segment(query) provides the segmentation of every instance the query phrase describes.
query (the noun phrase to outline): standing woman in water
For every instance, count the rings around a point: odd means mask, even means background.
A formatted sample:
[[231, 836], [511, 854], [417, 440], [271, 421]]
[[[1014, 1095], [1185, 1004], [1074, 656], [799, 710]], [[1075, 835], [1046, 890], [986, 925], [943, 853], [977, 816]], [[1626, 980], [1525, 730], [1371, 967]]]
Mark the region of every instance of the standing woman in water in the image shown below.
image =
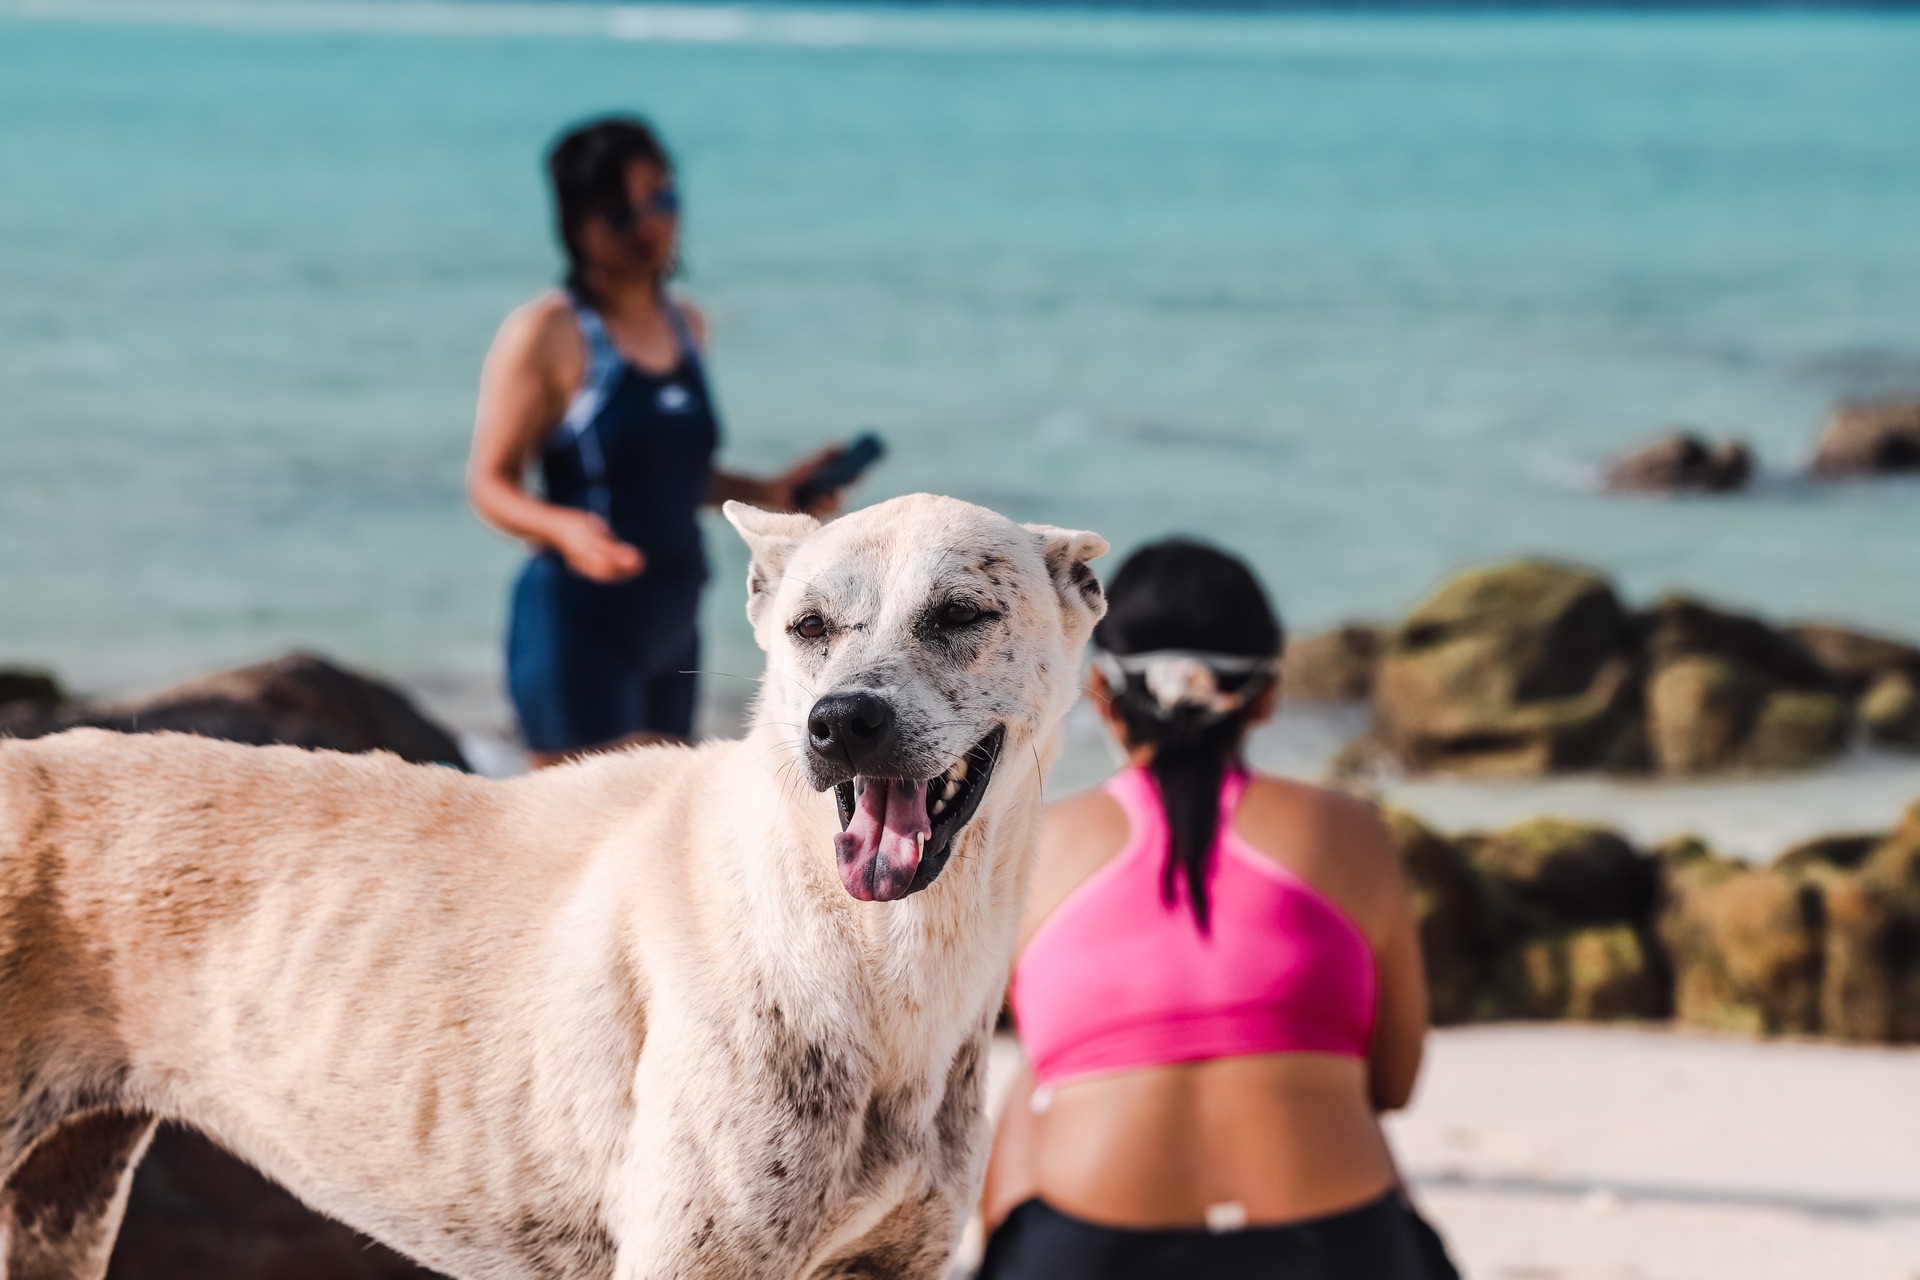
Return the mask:
[[[568, 265], [564, 286], [519, 307], [503, 323], [484, 364], [468, 479], [469, 502], [488, 524], [527, 543], [533, 553], [514, 586], [507, 646], [508, 685], [535, 768], [614, 742], [691, 736], [697, 689], [699, 598], [707, 573], [697, 510], [732, 498], [775, 511], [795, 509], [795, 491], [833, 451], [825, 450], [773, 478], [756, 478], [715, 468], [720, 429], [702, 363], [708, 328], [701, 312], [666, 288], [678, 262], [680, 205], [671, 158], [649, 125], [633, 117], [591, 121], [559, 138], [547, 156], [559, 235]], [[541, 495], [527, 492], [524, 474], [536, 458], [542, 478]]]
[[1047, 807], [1010, 993], [1028, 1067], [1013, 1089], [996, 1136], [982, 1210], [991, 1235], [979, 1280], [1440, 1280], [1453, 1274], [1436, 1239], [1405, 1203], [1378, 1115], [1408, 1102], [1421, 1059], [1428, 1013], [1418, 936], [1396, 849], [1372, 807], [1336, 791], [1250, 771], [1242, 753], [1247, 733], [1275, 710], [1283, 632], [1261, 586], [1244, 563], [1211, 547], [1175, 539], [1144, 547], [1123, 564], [1108, 585], [1109, 611], [1096, 630], [1091, 696], [1127, 763], [1106, 785]]

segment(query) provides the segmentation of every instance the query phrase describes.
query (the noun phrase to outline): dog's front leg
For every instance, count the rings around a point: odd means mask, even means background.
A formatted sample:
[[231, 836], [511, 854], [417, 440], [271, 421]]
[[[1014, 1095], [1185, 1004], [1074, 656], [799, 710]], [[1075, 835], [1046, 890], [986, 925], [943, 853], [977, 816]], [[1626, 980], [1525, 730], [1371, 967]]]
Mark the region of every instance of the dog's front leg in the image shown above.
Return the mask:
[[807, 1185], [808, 1213], [794, 1202], [792, 1181], [755, 1189], [745, 1196], [729, 1156], [736, 1156], [737, 1131], [699, 1129], [684, 1117], [700, 1113], [697, 1104], [643, 1106], [630, 1137], [618, 1194], [614, 1198], [618, 1248], [613, 1280], [785, 1280], [798, 1272], [824, 1200], [822, 1185]]
[[628, 1224], [621, 1232], [613, 1280], [771, 1280], [792, 1275], [797, 1268], [791, 1251], [770, 1249], [763, 1233], [729, 1218], [714, 1202], [684, 1197], [681, 1213], [668, 1215], [650, 1211], [642, 1222]]
[[99, 1280], [104, 1277], [127, 1200], [133, 1173], [158, 1124], [154, 1117], [115, 1110], [97, 1110], [69, 1118], [44, 1137], [15, 1169], [0, 1192], [0, 1242], [4, 1247], [4, 1265], [0, 1265], [0, 1280]]
[[948, 1190], [934, 1189], [894, 1207], [875, 1227], [812, 1272], [806, 1280], [942, 1280], [948, 1273], [957, 1241], [961, 1210]]

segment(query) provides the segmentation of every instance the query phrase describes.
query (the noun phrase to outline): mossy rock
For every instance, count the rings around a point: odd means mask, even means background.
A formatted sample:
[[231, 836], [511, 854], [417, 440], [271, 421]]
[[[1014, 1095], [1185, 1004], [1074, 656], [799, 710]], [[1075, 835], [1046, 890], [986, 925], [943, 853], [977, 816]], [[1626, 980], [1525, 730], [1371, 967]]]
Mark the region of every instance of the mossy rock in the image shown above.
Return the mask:
[[1920, 802], [1916, 802], [1906, 812], [1891, 834], [1868, 858], [1862, 868], [1863, 873], [1884, 884], [1920, 888]]
[[1797, 844], [1782, 852], [1772, 865], [1778, 870], [1799, 874], [1821, 871], [1855, 871], [1860, 869], [1868, 859], [1888, 838], [1883, 832], [1862, 834], [1841, 834], [1817, 837]]
[[1820, 1029], [1823, 905], [1820, 884], [1804, 876], [1775, 868], [1756, 869], [1709, 855], [1669, 865], [1658, 935], [1675, 973], [1675, 1018], [1685, 1025], [1753, 1034], [1814, 1034]]
[[1855, 696], [1865, 693], [1881, 676], [1900, 671], [1920, 676], [1920, 648], [1892, 638], [1828, 624], [1803, 624], [1788, 628], [1787, 633], [1812, 655], [1840, 691]]
[[1768, 691], [1755, 670], [1727, 657], [1688, 654], [1665, 661], [1654, 669], [1646, 685], [1646, 730], [1652, 759], [1660, 772], [1672, 775], [1693, 775], [1723, 770], [1738, 762], [1747, 732]]
[[1694, 835], [1684, 835], [1670, 839], [1653, 848], [1650, 855], [1660, 869], [1659, 874], [1662, 880], [1671, 875], [1674, 870], [1694, 863], [1720, 861], [1719, 857], [1703, 839]]
[[1514, 1018], [1595, 1021], [1657, 1019], [1671, 1012], [1671, 990], [1664, 960], [1646, 932], [1624, 923], [1568, 931], [1529, 939], [1520, 945], [1502, 968], [1505, 981], [1497, 986], [1494, 1000], [1508, 1003], [1498, 1014]]
[[1567, 768], [1635, 768], [1645, 761], [1639, 722], [1635, 627], [1603, 576], [1586, 569], [1545, 562], [1523, 562], [1470, 571], [1453, 579], [1419, 605], [1386, 638], [1374, 688], [1375, 737], [1409, 770], [1529, 776]]
[[1504, 933], [1499, 905], [1459, 844], [1439, 835], [1406, 811], [1388, 809], [1383, 813], [1403, 861], [1418, 925], [1427, 977], [1432, 1021], [1446, 1026], [1474, 1020]]
[[1879, 745], [1904, 750], [1920, 750], [1920, 678], [1908, 670], [1889, 671], [1877, 679], [1859, 701], [1857, 711], [1858, 719], [1869, 740]]
[[1821, 1025], [1824, 1033], [1839, 1039], [1864, 1043], [1908, 1043], [1920, 1041], [1920, 885], [1887, 882], [1871, 873], [1836, 877], [1824, 886], [1825, 926], [1821, 996]]
[[1544, 817], [1490, 835], [1472, 854], [1475, 867], [1504, 886], [1527, 933], [1557, 932], [1579, 926], [1620, 922], [1647, 923], [1656, 895], [1657, 873], [1654, 861], [1636, 852], [1618, 833], [1598, 826]]
[[1288, 641], [1282, 660], [1281, 687], [1286, 698], [1312, 702], [1363, 702], [1371, 695], [1384, 637], [1383, 627], [1356, 624]]
[[1846, 699], [1831, 691], [1771, 685], [1765, 672], [1741, 659], [1694, 653], [1661, 661], [1648, 678], [1646, 700], [1647, 734], [1653, 760], [1663, 774], [1689, 776], [1735, 769], [1781, 770], [1813, 767], [1831, 761], [1844, 749], [1850, 717]]
[[1660, 600], [1639, 619], [1645, 637], [1643, 646], [1650, 662], [1655, 665], [1687, 656], [1707, 656], [1730, 661], [1752, 670], [1767, 684], [1810, 689], [1834, 688], [1832, 677], [1816, 655], [1793, 633], [1779, 630], [1759, 618], [1720, 609], [1685, 595], [1670, 595]]
[[1786, 689], [1774, 691], [1763, 701], [1749, 735], [1740, 763], [1758, 770], [1795, 770], [1811, 768], [1831, 762], [1844, 750], [1850, 721], [1848, 703], [1837, 694], [1821, 691]]

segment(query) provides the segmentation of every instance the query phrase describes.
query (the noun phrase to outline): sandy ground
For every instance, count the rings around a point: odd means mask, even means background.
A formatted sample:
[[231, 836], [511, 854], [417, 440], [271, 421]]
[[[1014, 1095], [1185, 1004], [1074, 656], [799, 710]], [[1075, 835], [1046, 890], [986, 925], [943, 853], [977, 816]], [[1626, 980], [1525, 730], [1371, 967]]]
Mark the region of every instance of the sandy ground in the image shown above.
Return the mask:
[[[1575, 1026], [1515, 1025], [1436, 1031], [1414, 1107], [1389, 1121], [1390, 1133], [1417, 1198], [1448, 1239], [1465, 1276], [1478, 1280], [1920, 1280], [1920, 1051], [1716, 1039], [1669, 1031]], [[1003, 1042], [994, 1056], [995, 1099], [1018, 1063], [1018, 1050]]]

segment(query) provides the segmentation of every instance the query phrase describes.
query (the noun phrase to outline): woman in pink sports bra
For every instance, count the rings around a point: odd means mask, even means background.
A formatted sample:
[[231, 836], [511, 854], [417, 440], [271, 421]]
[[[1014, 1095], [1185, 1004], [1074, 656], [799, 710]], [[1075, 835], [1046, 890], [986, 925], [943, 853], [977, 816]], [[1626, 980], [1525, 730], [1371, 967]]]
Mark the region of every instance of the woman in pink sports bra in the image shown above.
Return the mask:
[[1161, 1277], [1429, 1280], [1454, 1274], [1437, 1239], [1406, 1203], [1377, 1115], [1410, 1099], [1428, 1021], [1417, 932], [1397, 853], [1373, 808], [1336, 791], [1250, 773], [1240, 761], [1244, 737], [1276, 708], [1282, 631], [1260, 584], [1243, 562], [1203, 544], [1171, 539], [1137, 551], [1112, 578], [1089, 691], [1128, 762], [1106, 785], [1048, 807], [1009, 993], [1029, 1067], [1014, 1087], [997, 1134], [981, 1211], [991, 1234], [979, 1280], [1157, 1280]]

